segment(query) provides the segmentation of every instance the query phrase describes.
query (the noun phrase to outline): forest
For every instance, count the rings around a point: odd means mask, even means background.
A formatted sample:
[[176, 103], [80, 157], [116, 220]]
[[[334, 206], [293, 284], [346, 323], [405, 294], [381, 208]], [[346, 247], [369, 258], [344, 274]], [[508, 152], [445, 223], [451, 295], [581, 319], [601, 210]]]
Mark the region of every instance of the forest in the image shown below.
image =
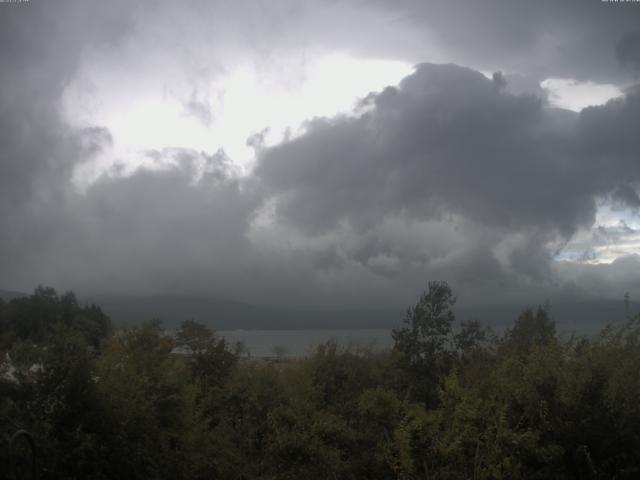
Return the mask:
[[302, 358], [251, 359], [239, 345], [230, 345], [206, 325], [187, 319], [176, 332], [167, 332], [157, 319], [117, 329], [98, 306], [82, 306], [73, 293], [58, 294], [53, 288], [38, 287], [31, 296], [0, 302], [0, 478], [83, 479], [193, 479], [284, 480], [401, 479], [640, 479], [640, 317], [633, 317], [606, 324], [598, 334], [587, 336], [558, 334], [549, 307], [527, 308], [499, 335], [475, 321], [458, 321], [454, 315], [455, 296], [447, 282], [432, 281], [392, 332], [394, 347], [386, 351], [342, 347], [332, 341], [318, 346], [314, 353]]

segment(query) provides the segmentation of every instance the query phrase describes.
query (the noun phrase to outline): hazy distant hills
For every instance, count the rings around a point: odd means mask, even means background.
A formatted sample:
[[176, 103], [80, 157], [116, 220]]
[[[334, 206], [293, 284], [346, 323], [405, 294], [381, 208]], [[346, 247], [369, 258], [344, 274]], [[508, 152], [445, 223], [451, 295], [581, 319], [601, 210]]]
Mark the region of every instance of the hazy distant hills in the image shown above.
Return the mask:
[[[609, 322], [621, 321], [628, 317], [623, 300], [598, 299], [566, 302], [551, 302], [550, 307], [551, 316], [556, 321], [558, 332], [594, 333], [600, 330]], [[522, 306], [508, 306], [461, 308], [456, 309], [456, 317], [461, 320], [470, 319], [477, 319], [486, 325], [490, 325], [497, 330], [509, 327], [527, 305]], [[629, 302], [629, 313], [633, 315], [640, 313], [640, 302]]]
[[27, 294], [19, 292], [7, 290], [4, 290], [0, 289], [0, 299], [4, 300], [5, 301], [9, 301], [13, 299], [13, 298], [17, 298], [27, 296]]
[[[187, 318], [205, 323], [218, 330], [250, 329], [271, 330], [318, 329], [331, 329], [392, 328], [401, 324], [405, 309], [334, 311], [312, 310], [301, 310], [253, 305], [222, 299], [203, 297], [159, 296], [119, 297], [98, 296], [89, 298], [81, 298], [82, 303], [96, 303], [110, 316], [116, 325], [135, 324], [154, 318], [160, 318], [167, 327], [174, 327]], [[581, 301], [551, 303], [551, 313], [561, 331], [574, 331], [582, 333], [594, 332], [600, 329], [609, 321], [618, 321], [627, 317], [623, 300], [585, 300]], [[525, 306], [495, 306], [491, 307], [459, 307], [455, 309], [458, 320], [476, 319], [499, 330], [509, 326]], [[6, 301], [26, 294], [20, 292], [0, 290], [0, 297]], [[630, 302], [630, 314], [640, 313], [640, 302]]]
[[399, 323], [403, 314], [403, 310], [344, 311], [301, 310], [253, 305], [232, 301], [213, 298], [195, 297], [154, 296], [152, 297], [98, 297], [90, 299], [102, 308], [116, 324], [130, 324], [153, 318], [160, 318], [166, 326], [174, 326], [186, 319], [193, 319], [207, 324], [218, 330], [243, 329], [290, 329], [323, 328], [331, 329], [348, 328], [352, 329], [365, 328], [388, 328]]
[[[106, 297], [93, 299], [118, 325], [136, 323], [156, 317], [161, 319], [166, 326], [173, 326], [186, 319], [194, 319], [207, 324], [218, 330], [247, 329], [329, 329], [392, 328], [401, 324], [406, 309], [336, 311], [304, 310], [258, 306], [212, 298], [157, 296], [153, 297]], [[551, 314], [558, 324], [558, 330], [587, 333], [599, 330], [608, 322], [621, 320], [627, 317], [623, 300], [589, 300], [585, 301], [551, 304]], [[499, 330], [509, 326], [526, 306], [499, 306], [495, 307], [456, 307], [456, 317], [461, 320], [476, 319]], [[631, 313], [640, 313], [640, 304], [633, 302], [629, 305]]]

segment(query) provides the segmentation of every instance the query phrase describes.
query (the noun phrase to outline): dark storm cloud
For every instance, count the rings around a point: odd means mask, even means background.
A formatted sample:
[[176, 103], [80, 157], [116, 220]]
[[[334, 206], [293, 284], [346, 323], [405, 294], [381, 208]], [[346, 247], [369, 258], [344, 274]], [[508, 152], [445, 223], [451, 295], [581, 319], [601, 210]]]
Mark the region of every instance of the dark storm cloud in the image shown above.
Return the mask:
[[640, 30], [628, 32], [621, 37], [616, 46], [616, 55], [621, 64], [628, 67], [633, 70], [636, 74], [640, 73]]
[[612, 200], [614, 204], [620, 206], [629, 208], [636, 209], [640, 208], [640, 198], [635, 188], [632, 187], [626, 184], [620, 184], [612, 194]]
[[284, 217], [312, 232], [333, 228], [341, 219], [363, 228], [385, 214], [405, 211], [417, 218], [433, 218], [454, 211], [477, 222], [507, 229], [536, 226], [570, 235], [578, 227], [591, 221], [595, 210], [590, 192], [574, 181], [577, 173], [567, 122], [572, 122], [574, 114], [545, 108], [540, 99], [527, 95], [517, 96], [504, 92], [500, 85], [476, 71], [452, 65], [422, 64], [396, 88], [391, 87], [367, 99], [374, 109], [358, 118], [319, 119], [310, 123], [306, 136], [264, 152], [258, 172], [280, 197], [279, 211]]
[[[439, 261], [430, 254], [422, 263], [422, 270], [436, 276], [446, 276], [456, 283], [477, 284], [490, 280], [496, 284], [516, 281], [523, 285], [553, 283], [551, 263], [559, 244], [570, 239], [578, 229], [590, 227], [595, 219], [596, 199], [636, 188], [640, 181], [638, 154], [640, 146], [632, 130], [640, 116], [639, 97], [630, 95], [602, 106], [586, 109], [580, 114], [549, 108], [537, 96], [509, 94], [499, 75], [490, 80], [478, 72], [458, 66], [423, 64], [397, 87], [367, 97], [370, 110], [361, 116], [313, 120], [304, 136], [262, 152], [257, 174], [265, 182], [275, 200], [277, 218], [311, 237], [326, 234], [347, 225], [363, 239], [375, 232], [384, 217], [403, 216], [414, 222], [435, 221], [431, 228], [441, 229], [449, 214], [458, 217], [452, 223], [463, 226], [461, 246], [452, 243]], [[397, 238], [389, 242], [378, 240], [344, 252], [365, 266], [381, 255], [389, 257]], [[420, 251], [407, 249], [393, 256], [395, 267], [404, 272], [421, 259]]]
[[61, 4], [50, 2], [32, 2], [27, 4], [0, 3], [0, 231], [0, 271], [6, 272], [13, 264], [15, 251], [28, 248], [35, 240], [28, 235], [47, 235], [47, 216], [44, 212], [64, 197], [72, 167], [78, 159], [77, 137], [59, 120], [58, 101], [65, 84], [74, 70], [83, 47], [91, 42], [112, 42], [127, 24], [112, 10], [100, 8], [88, 9], [84, 2], [66, 2], [64, 10]]
[[[640, 138], [637, 134], [636, 126], [640, 115], [640, 92], [627, 94], [624, 98], [611, 100], [606, 105], [586, 108], [580, 114], [578, 127], [579, 153], [589, 159], [585, 164], [584, 181], [589, 181], [594, 184], [601, 184], [615, 179], [623, 185], [637, 187], [637, 182], [640, 177], [640, 163], [638, 159], [640, 152]], [[629, 182], [625, 182], [625, 178], [629, 178]]]
[[543, 77], [529, 76], [518, 74], [510, 74], [504, 76], [506, 83], [506, 88], [508, 92], [515, 95], [530, 94], [534, 95], [544, 101], [547, 101], [549, 94], [548, 90], [544, 89], [540, 84], [544, 79]]
[[2, 205], [10, 209], [26, 197], [31, 196], [40, 176], [55, 175], [64, 176], [75, 159], [68, 157], [71, 152], [65, 151], [68, 131], [59, 119], [58, 102], [63, 89], [73, 72], [83, 48], [91, 42], [113, 42], [125, 27], [125, 22], [109, 9], [85, 7], [85, 2], [65, 2], [66, 9], [52, 2], [34, 2], [28, 5], [4, 4], [0, 6], [0, 83], [3, 87], [0, 91], [0, 146], [0, 173]]
[[542, 0], [536, 1], [518, 0], [514, 1], [484, 0], [469, 2], [459, 2], [447, 0], [400, 0], [395, 2], [378, 2], [382, 7], [397, 14], [397, 22], [410, 26], [417, 26], [429, 32], [433, 41], [446, 50], [451, 61], [489, 70], [505, 69], [512, 72], [543, 77], [563, 77], [604, 82], [624, 82], [629, 80], [629, 66], [638, 66], [638, 50], [637, 33], [640, 22], [640, 8], [636, 2], [603, 2], [599, 0]]
[[[208, 3], [205, 9], [160, 2], [153, 8], [83, 2], [33, 2], [24, 6], [0, 4], [0, 227], [0, 286], [27, 289], [39, 282], [94, 292], [212, 294], [268, 303], [330, 306], [382, 306], [410, 302], [428, 279], [446, 278], [472, 299], [535, 298], [567, 278], [591, 291], [606, 284], [611, 291], [626, 282], [637, 286], [632, 256], [609, 267], [576, 266], [552, 261], [557, 250], [576, 230], [593, 225], [597, 198], [607, 196], [633, 207], [640, 181], [639, 141], [634, 128], [640, 118], [640, 100], [634, 95], [577, 113], [549, 108], [537, 81], [549, 75], [601, 80], [620, 79], [635, 57], [633, 35], [639, 9], [587, 3], [542, 2], [473, 2], [387, 3], [368, 10], [358, 2], [271, 4], [254, 9], [228, 4]], [[70, 182], [74, 167], [109, 149], [115, 140], [104, 126], [72, 129], [60, 119], [60, 97], [89, 47], [127, 43], [141, 59], [151, 53], [156, 37], [162, 46], [177, 44], [176, 62], [196, 72], [208, 51], [190, 55], [190, 44], [210, 44], [232, 56], [246, 49], [264, 65], [277, 64], [278, 48], [324, 47], [411, 60], [428, 56], [422, 30], [434, 37], [450, 59], [510, 73], [491, 81], [478, 71], [453, 65], [423, 64], [400, 84], [365, 98], [359, 116], [311, 119], [304, 135], [274, 148], [265, 148], [257, 135], [252, 140], [259, 152], [256, 174], [240, 179], [223, 151], [212, 154], [168, 147], [143, 153], [151, 165], [127, 176], [115, 167], [80, 194]], [[206, 124], [215, 116], [206, 98], [195, 92], [183, 107]]]
[[[147, 153], [166, 166], [156, 171], [141, 169], [126, 178], [105, 176], [95, 183], [83, 195], [69, 190], [63, 202], [47, 209], [47, 218], [31, 218], [32, 222], [46, 232], [45, 236], [36, 235], [32, 230], [29, 236], [34, 245], [19, 250], [22, 254], [12, 275], [21, 279], [39, 276], [43, 281], [71, 286], [78, 285], [88, 291], [187, 292], [183, 287], [192, 288], [191, 293], [204, 290], [225, 291], [221, 283], [232, 280], [245, 265], [243, 257], [248, 251], [243, 234], [256, 203], [253, 195], [241, 193], [239, 183], [232, 178], [222, 155], [207, 156], [190, 150], [171, 149]], [[200, 180], [194, 182], [196, 173]]]

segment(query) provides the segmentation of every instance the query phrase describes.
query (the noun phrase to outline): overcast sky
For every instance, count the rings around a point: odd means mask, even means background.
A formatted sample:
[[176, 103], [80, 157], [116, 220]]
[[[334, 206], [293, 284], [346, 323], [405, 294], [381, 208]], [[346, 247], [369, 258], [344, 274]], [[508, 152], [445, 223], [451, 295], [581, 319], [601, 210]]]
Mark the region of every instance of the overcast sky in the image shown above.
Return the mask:
[[86, 294], [154, 294], [209, 295], [253, 303], [314, 308], [396, 307], [411, 304], [429, 280], [448, 279], [464, 304], [536, 303], [551, 299], [640, 297], [640, 34], [640, 3], [600, 1], [394, 0], [144, 1], [35, 0], [0, 4], [0, 288], [29, 291], [41, 283]]

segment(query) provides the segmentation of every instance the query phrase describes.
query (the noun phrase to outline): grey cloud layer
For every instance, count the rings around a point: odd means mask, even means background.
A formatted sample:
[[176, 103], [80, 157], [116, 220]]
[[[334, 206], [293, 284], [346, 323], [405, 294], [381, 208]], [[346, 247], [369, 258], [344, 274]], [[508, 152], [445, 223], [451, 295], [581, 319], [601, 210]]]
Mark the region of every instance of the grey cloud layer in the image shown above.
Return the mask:
[[[146, 153], [164, 167], [154, 171], [141, 170], [128, 177], [104, 176], [82, 195], [69, 183], [73, 167], [111, 143], [110, 131], [98, 126], [76, 132], [60, 120], [57, 102], [87, 48], [108, 43], [115, 47], [143, 31], [165, 36], [171, 12], [180, 10], [161, 2], [148, 16], [166, 21], [144, 25], [144, 7], [130, 13], [124, 5], [107, 7], [85, 2], [48, 3], [32, 1], [27, 12], [0, 6], [0, 228], [0, 287], [23, 289], [40, 282], [89, 291], [215, 294], [265, 303], [349, 306], [404, 304], [411, 300], [427, 279], [447, 278], [472, 300], [507, 298], [539, 301], [568, 282], [588, 292], [638, 288], [633, 256], [605, 268], [554, 263], [554, 253], [576, 230], [593, 225], [597, 197], [612, 195], [615, 201], [637, 209], [640, 177], [640, 144], [634, 128], [640, 118], [640, 96], [634, 95], [577, 114], [549, 108], [539, 96], [512, 94], [519, 88], [489, 80], [477, 71], [452, 65], [423, 64], [398, 86], [365, 98], [360, 116], [312, 119], [305, 135], [274, 148], [260, 150], [256, 174], [242, 180], [234, 175], [223, 156], [170, 148]], [[421, 28], [440, 40], [454, 58], [531, 72], [617, 80], [634, 64], [636, 11], [601, 15], [600, 6], [522, 6], [523, 11], [502, 2], [474, 2], [461, 10], [448, 1], [437, 14], [409, 2], [365, 11], [362, 30], [350, 31], [359, 2], [337, 3], [326, 9], [311, 2], [296, 6], [282, 1], [265, 15], [213, 4], [198, 18], [196, 9], [186, 8], [175, 21], [183, 35], [184, 65], [203, 57], [202, 51], [189, 56], [189, 25], [193, 25], [199, 39], [214, 40], [214, 33], [204, 29], [208, 15], [228, 15], [234, 27], [221, 28], [236, 52], [256, 46], [250, 53], [267, 64], [277, 60], [278, 48], [293, 48], [294, 41], [392, 55], [404, 50], [408, 59], [421, 55]], [[215, 114], [195, 92], [186, 108], [206, 123]], [[412, 24], [411, 34], [399, 34], [386, 45], [373, 30], [378, 20], [390, 31]], [[227, 30], [253, 22], [252, 35]], [[543, 66], [543, 52], [554, 51], [559, 44], [564, 47]], [[384, 20], [407, 14], [395, 24]], [[333, 31], [326, 19], [338, 19]], [[525, 66], [516, 58], [533, 59]]]
[[[552, 260], [556, 250], [578, 229], [593, 225], [596, 198], [624, 189], [636, 191], [640, 177], [633, 161], [638, 144], [621, 125], [639, 115], [637, 98], [632, 96], [576, 114], [547, 107], [535, 96], [507, 94], [502, 85], [473, 70], [457, 66], [424, 64], [397, 87], [367, 97], [362, 116], [314, 120], [308, 125], [306, 134], [287, 143], [261, 151], [255, 175], [242, 179], [233, 176], [223, 154], [211, 156], [181, 148], [147, 152], [158, 164], [171, 166], [156, 172], [141, 170], [129, 178], [102, 178], [82, 196], [71, 191], [49, 220], [38, 219], [37, 225], [53, 234], [21, 275], [34, 276], [38, 272], [53, 282], [58, 278], [93, 289], [214, 293], [281, 303], [292, 297], [298, 302], [316, 305], [335, 299], [336, 303], [363, 305], [374, 291], [379, 306], [407, 300], [426, 278], [447, 278], [475, 301], [500, 295], [513, 301], [544, 295], [562, 286], [563, 278]], [[570, 276], [578, 286], [584, 280], [591, 291], [594, 275]], [[105, 137], [102, 131], [90, 131], [89, 139]]]
[[0, 222], [2, 234], [0, 238], [0, 272], [14, 271], [17, 251], [32, 249], [32, 253], [38, 253], [37, 244], [49, 235], [48, 206], [62, 201], [68, 186], [67, 180], [81, 150], [75, 141], [76, 135], [59, 119], [58, 102], [64, 86], [74, 71], [83, 47], [92, 42], [114, 43], [126, 27], [127, 21], [112, 10], [96, 6], [91, 8], [83, 2], [69, 2], [65, 10], [50, 2], [34, 2], [27, 4], [0, 4], [0, 134]]
[[418, 217], [431, 217], [455, 211], [475, 221], [506, 229], [534, 226], [570, 234], [575, 228], [592, 220], [595, 208], [590, 198], [593, 192], [575, 184], [575, 175], [581, 171], [574, 162], [569, 123], [574, 123], [569, 112], [546, 109], [538, 98], [526, 95], [516, 96], [503, 92], [501, 87], [478, 72], [456, 66], [424, 64], [418, 67], [416, 73], [404, 79], [397, 89], [391, 87], [367, 100], [374, 105], [374, 111], [356, 119], [319, 119], [309, 125], [309, 133], [301, 139], [266, 152], [258, 174], [277, 190], [288, 192], [280, 208], [284, 215], [310, 229], [331, 227], [345, 214], [356, 226], [366, 220], [366, 213], [374, 222], [380, 215], [402, 209]]
[[[357, 118], [316, 119], [309, 124], [306, 136], [264, 152], [257, 172], [276, 199], [276, 217], [311, 237], [349, 226], [364, 239], [373, 234], [385, 217], [400, 217], [427, 225], [422, 246], [397, 251], [398, 238], [365, 243], [345, 253], [365, 265], [382, 255], [395, 259], [398, 270], [408, 272], [417, 264], [425, 272], [471, 285], [491, 283], [498, 289], [518, 283], [522, 289], [558, 282], [551, 269], [553, 255], [578, 229], [591, 226], [595, 220], [596, 199], [616, 191], [618, 201], [633, 202], [640, 178], [638, 155], [640, 144], [632, 132], [635, 119], [640, 118], [639, 97], [632, 96], [576, 114], [547, 107], [536, 96], [508, 94], [496, 77], [493, 82], [477, 72], [459, 66], [423, 64], [397, 88], [390, 88], [367, 99], [373, 110]], [[451, 230], [446, 250], [438, 254], [426, 248], [431, 242], [429, 228], [441, 231]]]
[[637, 79], [640, 50], [640, 10], [638, 4], [621, 2], [603, 2], [599, 0], [540, 0], [533, 2], [525, 0], [508, 1], [488, 0], [461, 2], [445, 0], [400, 0], [396, 2], [379, 2], [383, 7], [400, 15], [399, 21], [410, 26], [416, 26], [429, 32], [433, 41], [446, 50], [451, 61], [489, 70], [503, 69], [533, 76], [540, 79], [551, 76], [606, 82], [629, 82]]

